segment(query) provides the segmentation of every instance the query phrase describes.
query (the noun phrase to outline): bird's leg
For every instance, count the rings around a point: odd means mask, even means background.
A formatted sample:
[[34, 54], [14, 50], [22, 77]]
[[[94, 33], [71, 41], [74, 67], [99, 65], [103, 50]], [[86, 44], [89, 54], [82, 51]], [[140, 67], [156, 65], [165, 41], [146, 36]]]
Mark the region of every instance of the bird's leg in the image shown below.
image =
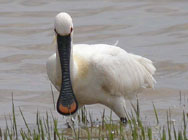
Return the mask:
[[73, 116], [68, 116], [66, 120], [66, 124], [68, 128], [72, 128], [74, 124], [74, 121]]
[[108, 102], [105, 103], [105, 105], [112, 109], [116, 114], [117, 115], [118, 115], [122, 123], [125, 123], [123, 124], [127, 123], [126, 112], [126, 103], [124, 97], [115, 97], [113, 96], [108, 98]]
[[[77, 113], [76, 113], [74, 114], [70, 116], [69, 115], [66, 121], [66, 124], [68, 128], [73, 128], [75, 124], [77, 128], [79, 124], [78, 125], [78, 120], [76, 119]], [[78, 110], [84, 106], [81, 104], [79, 104]]]

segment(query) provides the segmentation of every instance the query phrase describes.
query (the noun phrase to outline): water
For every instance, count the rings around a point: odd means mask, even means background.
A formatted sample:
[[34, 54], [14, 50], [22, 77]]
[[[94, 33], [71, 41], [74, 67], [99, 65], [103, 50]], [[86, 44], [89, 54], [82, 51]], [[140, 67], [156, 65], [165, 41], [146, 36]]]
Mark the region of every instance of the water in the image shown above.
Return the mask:
[[[188, 80], [188, 3], [184, 0], [125, 0], [120, 0], [116, 1], [110, 0], [101, 0], [90, 2], [85, 0], [69, 1], [33, 0], [17, 0], [13, 1], [9, 0], [0, 0], [0, 90], [0, 125], [4, 125], [4, 116], [11, 114], [11, 93], [13, 92], [16, 107], [20, 106], [27, 117], [31, 118], [30, 123], [34, 118], [37, 109], [43, 113], [47, 110], [53, 110], [53, 106], [50, 88], [50, 83], [47, 78], [45, 64], [47, 59], [56, 49], [52, 46], [52, 42], [54, 34], [53, 29], [54, 16], [61, 11], [66, 11], [72, 16], [74, 24], [74, 43], [86, 43], [90, 44], [99, 43], [113, 44], [118, 40], [119, 46], [127, 51], [144, 56], [154, 61], [157, 71], [155, 77], [157, 81], [156, 90], [145, 91], [143, 95], [140, 95], [142, 109], [145, 113], [152, 114], [152, 101], [154, 101], [157, 107], [163, 112], [170, 107], [175, 109], [179, 114], [187, 106], [187, 99], [186, 95], [188, 90], [187, 86]], [[88, 107], [94, 111], [93, 116], [100, 115], [100, 111], [95, 111], [98, 109], [98, 105]], [[182, 92], [183, 104], [179, 100], [179, 93], [180, 89]], [[59, 117], [56, 111], [53, 111], [55, 115]]]

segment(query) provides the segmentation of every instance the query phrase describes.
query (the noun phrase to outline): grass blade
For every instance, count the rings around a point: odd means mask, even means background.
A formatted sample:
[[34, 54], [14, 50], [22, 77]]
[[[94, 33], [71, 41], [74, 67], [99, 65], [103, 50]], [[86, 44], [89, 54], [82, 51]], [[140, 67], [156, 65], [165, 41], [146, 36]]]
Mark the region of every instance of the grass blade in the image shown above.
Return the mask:
[[16, 140], [18, 140], [18, 134], [16, 121], [15, 110], [15, 108], [13, 98], [13, 92], [12, 94], [12, 111], [13, 115], [12, 113], [13, 119], [13, 126], [14, 132], [16, 135]]
[[153, 107], [155, 115], [157, 122], [157, 126], [159, 123], [158, 114], [155, 106], [153, 102]]

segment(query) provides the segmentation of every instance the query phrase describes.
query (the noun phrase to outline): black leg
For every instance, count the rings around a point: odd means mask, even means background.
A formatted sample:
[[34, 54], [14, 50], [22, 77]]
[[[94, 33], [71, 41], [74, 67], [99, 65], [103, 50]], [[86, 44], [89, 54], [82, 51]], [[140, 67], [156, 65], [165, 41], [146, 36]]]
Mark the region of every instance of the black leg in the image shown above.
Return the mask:
[[124, 117], [120, 118], [120, 119], [123, 124], [127, 124], [127, 118], [122, 118]]

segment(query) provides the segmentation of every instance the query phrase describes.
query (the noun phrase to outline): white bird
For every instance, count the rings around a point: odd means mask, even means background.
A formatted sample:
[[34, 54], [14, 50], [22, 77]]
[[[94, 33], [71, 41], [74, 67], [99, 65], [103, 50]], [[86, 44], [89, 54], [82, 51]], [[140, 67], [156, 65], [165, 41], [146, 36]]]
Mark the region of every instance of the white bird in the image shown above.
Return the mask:
[[153, 88], [156, 81], [153, 77], [154, 72], [155, 73], [156, 69], [150, 60], [141, 56], [135, 55], [127, 52], [119, 47], [110, 45], [102, 44], [96, 44], [92, 45], [84, 44], [79, 44], [75, 45], [72, 41], [73, 33], [73, 26], [72, 19], [69, 14], [61, 12], [57, 15], [55, 19], [55, 32], [57, 40], [56, 51], [52, 56], [50, 56], [47, 62], [47, 72], [49, 79], [55, 87], [60, 93], [57, 103], [57, 109], [60, 114], [65, 115], [70, 115], [75, 113], [77, 109], [85, 105], [100, 103], [110, 108], [119, 116], [122, 121], [126, 121], [126, 116], [125, 112], [126, 106], [126, 99], [135, 95], [143, 88]]

